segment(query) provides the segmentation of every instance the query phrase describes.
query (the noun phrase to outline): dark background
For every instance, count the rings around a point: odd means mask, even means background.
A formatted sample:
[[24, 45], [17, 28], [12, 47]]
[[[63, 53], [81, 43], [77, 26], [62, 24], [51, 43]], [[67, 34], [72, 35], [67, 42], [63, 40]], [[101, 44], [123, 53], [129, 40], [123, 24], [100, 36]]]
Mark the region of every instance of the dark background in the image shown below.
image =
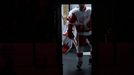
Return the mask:
[[10, 74], [17, 75], [54, 75], [52, 74], [58, 75], [62, 75], [62, 62], [61, 45], [61, 41], [60, 8], [60, 4], [64, 4], [68, 3], [70, 4], [75, 3], [89, 3], [93, 4], [92, 20], [93, 30], [92, 41], [91, 41], [93, 45], [93, 67], [92, 74], [97, 75], [128, 75], [133, 74], [133, 70], [134, 64], [133, 66], [134, 60], [133, 58], [134, 54], [134, 38], [133, 34], [134, 30], [133, 27], [133, 23], [134, 17], [132, 9], [133, 9], [132, 5], [134, 5], [129, 0], [125, 1], [109, 0], [111, 1], [97, 0], [92, 1], [88, 0], [52, 0], [3, 0], [5, 1], [0, 1], [0, 12], [1, 10], [0, 19], [0, 62], [0, 75], [12, 75]]

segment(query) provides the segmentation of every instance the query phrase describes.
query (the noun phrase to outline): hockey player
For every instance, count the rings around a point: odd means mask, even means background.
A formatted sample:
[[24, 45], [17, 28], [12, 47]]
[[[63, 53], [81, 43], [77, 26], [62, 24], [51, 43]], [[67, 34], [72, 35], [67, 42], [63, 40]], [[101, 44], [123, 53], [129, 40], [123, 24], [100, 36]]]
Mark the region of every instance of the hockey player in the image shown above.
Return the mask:
[[68, 17], [67, 18], [68, 22], [69, 20], [68, 27], [68, 31], [67, 29], [68, 35], [68, 36], [70, 39], [74, 39], [73, 31], [73, 27], [75, 26], [77, 33], [76, 39], [77, 39], [78, 46], [77, 50], [78, 48], [77, 53], [78, 61], [77, 68], [80, 69], [81, 69], [81, 68], [83, 61], [82, 62], [83, 58], [82, 60], [83, 55], [83, 51], [84, 47], [86, 44], [87, 42], [90, 47], [89, 51], [90, 50], [91, 52], [92, 48], [92, 47], [89, 41], [88, 37], [92, 34], [91, 23], [90, 16], [91, 18], [91, 9], [90, 7], [86, 7], [85, 4], [79, 4], [78, 7], [73, 8], [69, 13]]

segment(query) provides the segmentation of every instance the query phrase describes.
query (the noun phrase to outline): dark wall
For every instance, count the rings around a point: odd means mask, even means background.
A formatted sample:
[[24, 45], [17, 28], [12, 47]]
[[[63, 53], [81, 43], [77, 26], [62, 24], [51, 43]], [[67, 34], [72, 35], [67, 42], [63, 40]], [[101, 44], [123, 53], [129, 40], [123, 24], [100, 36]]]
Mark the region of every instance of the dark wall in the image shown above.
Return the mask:
[[1, 12], [0, 17], [1, 15], [1, 20], [0, 24], [1, 24], [0, 28], [1, 33], [0, 35], [2, 36], [0, 40], [2, 42], [8, 41], [9, 42], [33, 42], [31, 41], [35, 40], [39, 42], [43, 41], [46, 42], [53, 42], [56, 40], [53, 37], [56, 35], [54, 34], [56, 29], [54, 26], [54, 17], [53, 19], [54, 12], [54, 8], [55, 4], [48, 0], [43, 1], [41, 0], [22, 0], [24, 1], [19, 0], [15, 0], [13, 1], [9, 0], [7, 1], [3, 1], [3, 6], [1, 6]]
[[118, 75], [133, 74], [133, 70], [130, 68], [134, 67], [134, 66], [132, 63], [134, 62], [133, 57], [133, 44], [134, 46], [133, 39], [133, 18], [132, 3], [128, 1], [122, 2], [124, 1], [117, 1], [113, 0], [111, 1], [93, 1], [97, 3], [94, 4], [93, 23], [93, 27], [94, 33], [93, 38], [93, 56], [94, 60], [93, 67], [93, 74], [98, 75]]
[[0, 24], [0, 62], [1, 60], [0, 67], [0, 75], [32, 75], [51, 75], [55, 74], [56, 75], [60, 75], [62, 72], [61, 68], [62, 70], [61, 54], [57, 54], [57, 50], [59, 50], [60, 53], [60, 49], [58, 48], [57, 37], [58, 28], [57, 24], [54, 24], [54, 6], [53, 8], [55, 2], [52, 3], [50, 0], [22, 0], [18, 0], [10, 1], [12, 0], [8, 0], [6, 1], [0, 2], [3, 3], [1, 7], [0, 8], [2, 8], [1, 10], [0, 19], [1, 17]]
[[[52, 43], [36, 43], [35, 46], [36, 46], [35, 49], [36, 53], [34, 58], [33, 53], [33, 48], [34, 48], [32, 43], [4, 43], [6, 44], [2, 43], [0, 45], [0, 59], [1, 57], [0, 62], [1, 60], [0, 69], [0, 74], [3, 75], [30, 75], [28, 74], [37, 75], [45, 75], [43, 74], [48, 75], [53, 74], [60, 75], [61, 71], [60, 70], [60, 65], [57, 59], [56, 48], [56, 44]], [[33, 63], [34, 61], [32, 60], [36, 60], [35, 63]]]

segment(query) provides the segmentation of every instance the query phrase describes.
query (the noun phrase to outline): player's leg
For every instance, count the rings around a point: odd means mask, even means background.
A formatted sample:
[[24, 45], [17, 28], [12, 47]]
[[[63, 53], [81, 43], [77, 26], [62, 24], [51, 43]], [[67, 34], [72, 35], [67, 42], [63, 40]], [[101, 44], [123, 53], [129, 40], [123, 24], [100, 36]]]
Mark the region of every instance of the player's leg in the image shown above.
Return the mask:
[[77, 68], [80, 69], [83, 63], [83, 47], [79, 46], [77, 53], [78, 62], [77, 63]]
[[91, 36], [87, 36], [87, 40], [86, 40], [88, 44], [90, 53], [89, 58], [89, 64], [93, 63], [92, 62], [92, 47], [91, 40]]
[[79, 42], [78, 46], [77, 55], [78, 59], [77, 68], [80, 69], [82, 65], [83, 61], [83, 53], [84, 47], [86, 43], [86, 37], [84, 36], [79, 36], [78, 44]]

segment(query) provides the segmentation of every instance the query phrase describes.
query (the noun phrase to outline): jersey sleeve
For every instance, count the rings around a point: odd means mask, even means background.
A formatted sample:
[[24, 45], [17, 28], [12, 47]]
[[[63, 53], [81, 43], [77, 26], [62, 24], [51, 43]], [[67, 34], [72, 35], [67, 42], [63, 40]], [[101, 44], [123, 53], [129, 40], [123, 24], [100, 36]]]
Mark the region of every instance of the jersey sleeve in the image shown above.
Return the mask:
[[70, 11], [68, 16], [67, 17], [67, 21], [68, 19], [69, 23], [74, 23], [77, 19], [73, 10], [71, 11]]
[[74, 23], [75, 23], [77, 19], [74, 13], [74, 10], [71, 10], [69, 13], [68, 17], [67, 15], [68, 25], [68, 36], [69, 38], [73, 38], [74, 36], [72, 32], [73, 31], [72, 27], [73, 29]]

